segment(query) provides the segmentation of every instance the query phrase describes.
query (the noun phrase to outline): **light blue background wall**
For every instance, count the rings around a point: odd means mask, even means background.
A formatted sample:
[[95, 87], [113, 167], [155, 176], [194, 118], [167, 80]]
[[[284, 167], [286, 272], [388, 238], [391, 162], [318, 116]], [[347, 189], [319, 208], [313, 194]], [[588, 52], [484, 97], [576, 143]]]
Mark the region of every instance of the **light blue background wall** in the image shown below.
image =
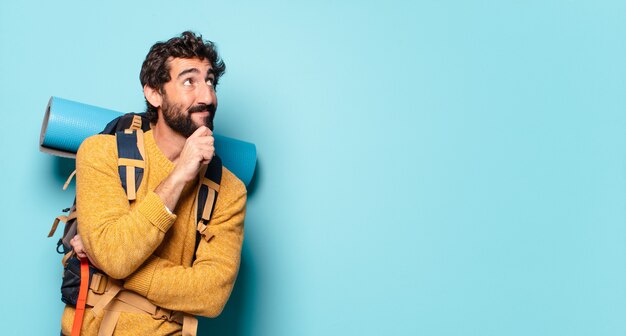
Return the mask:
[[55, 239], [44, 238], [53, 219], [72, 200], [72, 193], [59, 190], [73, 163], [38, 152], [39, 129], [48, 98], [53, 95], [118, 110], [137, 111], [144, 107], [137, 73], [150, 45], [190, 28], [217, 42], [228, 69], [219, 89], [218, 132], [258, 144], [258, 175], [249, 200], [242, 268], [235, 291], [222, 317], [200, 324], [204, 335], [626, 335], [626, 162], [624, 152], [626, 145], [626, 2], [597, 1], [260, 1], [255, 2], [163, 1], [0, 1], [0, 91], [3, 223], [0, 228], [3, 275], [0, 279], [2, 334], [54, 335], [58, 329], [62, 305], [59, 300], [60, 258], [54, 253]]

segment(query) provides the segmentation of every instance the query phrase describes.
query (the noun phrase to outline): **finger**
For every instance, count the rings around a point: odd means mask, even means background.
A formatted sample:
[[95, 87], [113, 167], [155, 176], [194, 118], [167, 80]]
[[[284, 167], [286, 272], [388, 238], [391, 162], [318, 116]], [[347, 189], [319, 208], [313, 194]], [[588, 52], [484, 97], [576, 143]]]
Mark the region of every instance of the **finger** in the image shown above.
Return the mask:
[[209, 128], [205, 126], [200, 126], [197, 130], [193, 132], [191, 136], [189, 137], [190, 139], [193, 138], [210, 135], [212, 134]]
[[202, 164], [207, 164], [211, 162], [211, 161], [215, 155], [215, 151], [213, 146], [202, 152]]
[[205, 159], [211, 159], [214, 155], [215, 150], [214, 146], [207, 146], [207, 147], [202, 149], [201, 154], [204, 160]]
[[202, 144], [207, 145], [213, 145], [214, 143], [214, 137], [212, 136], [199, 136], [197, 137], [188, 139], [188, 144], [193, 145], [198, 145]]
[[206, 144], [202, 143], [203, 144], [195, 144], [197, 145], [188, 152], [193, 156], [199, 155], [204, 156], [208, 155], [213, 152], [215, 151], [215, 149], [214, 145], [210, 144]]

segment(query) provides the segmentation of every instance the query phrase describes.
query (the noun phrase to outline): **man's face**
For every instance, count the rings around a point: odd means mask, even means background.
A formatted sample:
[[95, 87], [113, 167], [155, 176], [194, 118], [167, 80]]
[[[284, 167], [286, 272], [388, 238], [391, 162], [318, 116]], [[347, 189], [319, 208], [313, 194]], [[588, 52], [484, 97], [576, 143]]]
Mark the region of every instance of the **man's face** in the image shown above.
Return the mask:
[[213, 120], [217, 106], [217, 99], [214, 88], [214, 76], [211, 72], [212, 68], [208, 60], [176, 58], [169, 60], [171, 80], [164, 85], [162, 106], [160, 108], [164, 121], [171, 129], [185, 137], [189, 137], [198, 127], [204, 125], [213, 130]]

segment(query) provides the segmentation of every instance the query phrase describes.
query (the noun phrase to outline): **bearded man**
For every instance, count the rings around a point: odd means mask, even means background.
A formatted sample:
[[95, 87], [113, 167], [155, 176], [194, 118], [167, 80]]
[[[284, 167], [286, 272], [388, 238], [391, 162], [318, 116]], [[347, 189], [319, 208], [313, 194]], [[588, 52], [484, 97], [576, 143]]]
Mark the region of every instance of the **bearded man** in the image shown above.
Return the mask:
[[[110, 334], [119, 335], [166, 335], [187, 334], [182, 324], [198, 322], [188, 317], [195, 315], [214, 317], [220, 314], [230, 295], [238, 272], [241, 251], [246, 201], [245, 185], [227, 169], [223, 167], [219, 193], [204, 239], [196, 240], [196, 210], [199, 181], [203, 171], [214, 157], [213, 121], [217, 106], [216, 86], [225, 66], [212, 43], [191, 32], [184, 32], [180, 36], [153, 45], [143, 63], [140, 78], [147, 106], [147, 112], [152, 128], [143, 135], [145, 154], [145, 172], [135, 199], [129, 202], [118, 172], [118, 156], [115, 137], [110, 135], [96, 135], [84, 141], [77, 154], [77, 191], [78, 235], [71, 242], [78, 257], [88, 258], [107, 278], [107, 283], [117, 283], [121, 288], [106, 309], [95, 309], [87, 305], [81, 330], [82, 335]], [[62, 333], [69, 336], [76, 308], [66, 305], [62, 319]], [[108, 295], [95, 292], [90, 288], [89, 296]]]

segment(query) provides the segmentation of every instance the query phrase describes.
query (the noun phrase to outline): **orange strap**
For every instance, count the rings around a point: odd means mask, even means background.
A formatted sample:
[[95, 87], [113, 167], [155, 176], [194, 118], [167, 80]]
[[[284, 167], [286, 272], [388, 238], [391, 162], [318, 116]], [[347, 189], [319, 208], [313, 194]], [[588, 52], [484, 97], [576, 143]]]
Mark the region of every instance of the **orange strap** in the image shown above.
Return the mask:
[[79, 336], [80, 334], [87, 299], [89, 278], [89, 264], [87, 258], [80, 258], [81, 279], [79, 293], [77, 301], [73, 324], [71, 334], [71, 336]]

